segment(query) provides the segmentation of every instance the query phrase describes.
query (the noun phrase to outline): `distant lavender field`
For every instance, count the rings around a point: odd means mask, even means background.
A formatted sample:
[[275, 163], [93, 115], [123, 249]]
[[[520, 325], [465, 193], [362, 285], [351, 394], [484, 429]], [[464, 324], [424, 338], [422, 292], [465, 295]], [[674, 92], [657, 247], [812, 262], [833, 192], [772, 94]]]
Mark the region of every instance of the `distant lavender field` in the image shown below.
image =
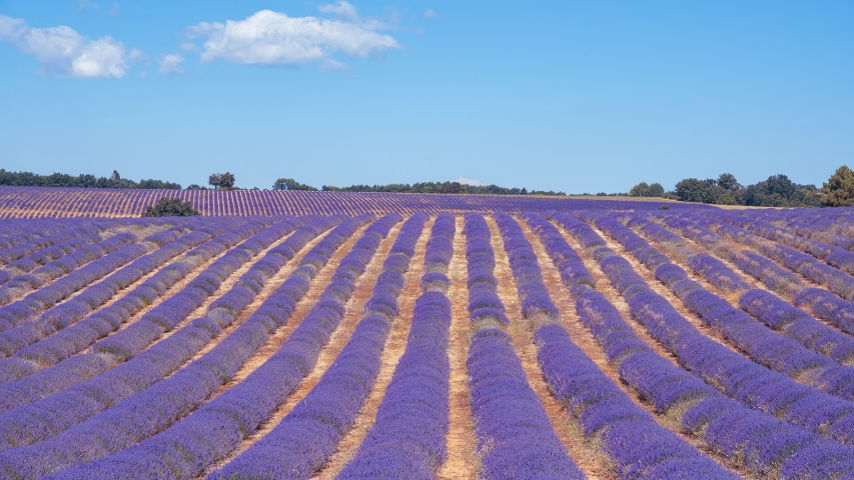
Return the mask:
[[697, 207], [674, 202], [668, 202], [513, 196], [330, 192], [248, 190], [219, 191], [213, 190], [132, 190], [2, 186], [0, 190], [0, 218], [71, 217], [129, 217], [141, 215], [145, 208], [156, 203], [161, 197], [176, 197], [193, 205], [202, 215], [211, 216], [236, 215], [281, 215], [385, 213], [393, 212], [409, 214], [419, 211], [427, 213], [476, 211], [481, 212], [502, 211], [506, 212], [593, 209], [654, 209], [666, 204], [670, 208]]

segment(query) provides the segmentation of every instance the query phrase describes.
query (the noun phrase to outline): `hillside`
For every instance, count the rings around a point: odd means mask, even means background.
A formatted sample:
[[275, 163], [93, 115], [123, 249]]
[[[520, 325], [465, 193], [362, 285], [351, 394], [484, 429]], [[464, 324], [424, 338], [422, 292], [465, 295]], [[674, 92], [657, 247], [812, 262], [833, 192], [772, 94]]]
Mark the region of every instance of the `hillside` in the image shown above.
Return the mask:
[[521, 478], [536, 470], [549, 478], [834, 478], [854, 467], [854, 395], [848, 385], [854, 356], [854, 225], [850, 209], [733, 211], [702, 209], [580, 210], [547, 213], [372, 214], [301, 217], [222, 217], [1, 220], [0, 260], [0, 478], [272, 478]]

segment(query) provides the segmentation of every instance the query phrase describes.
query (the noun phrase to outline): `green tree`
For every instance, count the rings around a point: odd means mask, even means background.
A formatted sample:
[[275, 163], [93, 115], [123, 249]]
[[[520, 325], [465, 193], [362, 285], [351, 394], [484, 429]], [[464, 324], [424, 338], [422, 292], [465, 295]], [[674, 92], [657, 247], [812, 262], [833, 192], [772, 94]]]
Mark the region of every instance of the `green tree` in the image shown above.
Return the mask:
[[664, 194], [664, 189], [660, 183], [647, 184], [646, 182], [641, 182], [635, 186], [629, 191], [629, 196], [638, 197], [658, 197]]
[[234, 188], [235, 179], [234, 175], [230, 172], [226, 172], [224, 173], [214, 173], [209, 176], [209, 184], [213, 186], [217, 189], [222, 189], [226, 190]]
[[820, 193], [822, 206], [849, 206], [854, 205], [854, 171], [845, 165], [837, 169], [833, 175], [824, 183]]
[[714, 203], [718, 203], [721, 192], [717, 182], [713, 179], [700, 180], [696, 178], [689, 178], [681, 181], [676, 184], [676, 195], [679, 200], [689, 202]]
[[727, 191], [736, 191], [741, 190], [742, 186], [737, 180], [735, 176], [729, 173], [722, 173], [717, 179], [716, 183], [722, 190]]
[[181, 216], [187, 216], [200, 215], [199, 211], [195, 210], [189, 202], [183, 202], [178, 198], [173, 198], [161, 197], [155, 205], [148, 206], [142, 214], [143, 217]]
[[317, 189], [309, 185], [300, 183], [292, 178], [279, 178], [274, 182], [273, 187], [274, 190], [295, 190], [312, 191], [316, 191]]
[[629, 195], [635, 197], [642, 197], [647, 196], [648, 188], [649, 190], [649, 185], [645, 182], [640, 182], [631, 188]]

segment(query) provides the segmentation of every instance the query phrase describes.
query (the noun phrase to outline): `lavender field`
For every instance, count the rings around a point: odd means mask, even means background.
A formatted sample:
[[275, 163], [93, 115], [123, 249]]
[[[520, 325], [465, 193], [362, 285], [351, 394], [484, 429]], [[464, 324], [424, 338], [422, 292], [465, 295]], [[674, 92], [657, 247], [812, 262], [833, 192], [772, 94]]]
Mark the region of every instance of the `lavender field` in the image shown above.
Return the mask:
[[689, 204], [537, 198], [307, 192], [179, 192], [204, 213], [195, 217], [137, 218], [144, 207], [157, 201], [154, 191], [99, 191], [5, 187], [0, 190], [0, 440], [0, 479], [738, 479], [851, 479], [854, 470], [854, 209], [725, 210]]

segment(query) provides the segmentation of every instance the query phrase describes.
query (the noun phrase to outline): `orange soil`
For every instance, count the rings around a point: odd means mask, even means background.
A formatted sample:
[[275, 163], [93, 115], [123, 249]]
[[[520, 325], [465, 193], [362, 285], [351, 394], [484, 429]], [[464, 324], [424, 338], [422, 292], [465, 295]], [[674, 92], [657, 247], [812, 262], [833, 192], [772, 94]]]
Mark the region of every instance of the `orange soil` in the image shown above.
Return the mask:
[[[609, 362], [605, 353], [591, 332], [581, 321], [576, 312], [573, 299], [561, 279], [560, 274], [545, 249], [538, 236], [521, 221], [519, 221], [538, 258], [543, 274], [544, 283], [557, 307], [562, 313], [563, 326], [568, 330], [573, 341], [637, 406], [647, 411], [663, 426], [728, 468], [743, 476], [746, 472], [739, 471], [736, 465], [709, 449], [704, 442], [694, 437], [683, 434], [678, 419], [656, 412], [653, 404], [621, 379], [616, 365]], [[651, 346], [657, 353], [678, 366], [673, 357], [644, 332], [637, 332], [637, 326], [632, 324], [626, 302], [616, 291], [598, 267], [594, 260], [579, 249], [579, 245], [570, 243], [571, 247], [582, 256], [585, 265], [597, 281], [597, 291], [601, 292], [618, 310], [622, 316], [644, 342]]]
[[480, 460], [476, 452], [475, 428], [471, 410], [469, 380], [466, 364], [472, 331], [468, 319], [468, 299], [466, 253], [463, 217], [459, 216], [456, 219], [456, 230], [454, 240], [454, 253], [448, 269], [448, 276], [451, 282], [448, 294], [451, 305], [452, 318], [450, 327], [449, 350], [450, 375], [449, 396], [449, 430], [446, 438], [447, 444], [448, 458], [437, 473], [437, 478], [443, 480], [471, 480], [477, 477], [480, 466]]
[[616, 474], [599, 448], [585, 441], [580, 425], [563, 404], [552, 395], [543, 377], [537, 361], [537, 349], [533, 341], [533, 336], [527, 321], [521, 315], [521, 306], [518, 296], [517, 286], [515, 282], [499, 229], [491, 217], [487, 217], [487, 222], [492, 233], [491, 237], [496, 263], [494, 274], [498, 281], [497, 293], [504, 303], [507, 315], [510, 321], [507, 331], [512, 336], [512, 344], [521, 362], [530, 386], [539, 397], [558, 437], [566, 448], [569, 455], [583, 472], [591, 479], [617, 479]]
[[[244, 439], [236, 450], [206, 471], [205, 475], [225, 465], [259, 440], [277, 426], [281, 421], [310, 391], [318, 382], [348, 341], [358, 321], [362, 318], [364, 306], [370, 297], [378, 276], [382, 269], [382, 264], [396, 237], [401, 224], [397, 223], [391, 230], [386, 238], [382, 240], [374, 256], [368, 264], [365, 271], [358, 280], [354, 293], [345, 306], [345, 314], [337, 328], [333, 333], [328, 344], [322, 349], [314, 368], [294, 392], [289, 395], [277, 409], [275, 413], [253, 433]], [[313, 283], [319, 291], [310, 301], [308, 294], [299, 302], [288, 324], [288, 335], [310, 311], [334, 271], [332, 268], [325, 282], [321, 282], [318, 275]], [[260, 351], [262, 356], [255, 356], [249, 363], [258, 366], [275, 353], [288, 337], [277, 333]], [[357, 238], [361, 235], [357, 234], [351, 238]]]
[[375, 422], [376, 415], [400, 358], [405, 350], [414, 312], [415, 301], [420, 294], [420, 279], [424, 272], [424, 255], [434, 219], [430, 219], [425, 225], [417, 242], [414, 254], [410, 261], [409, 268], [405, 275], [404, 285], [398, 300], [400, 314], [394, 319], [381, 356], [381, 366], [376, 379], [351, 428], [343, 437], [332, 457], [313, 478], [325, 480], [335, 478], [346, 465], [355, 455], [363, 440]]

